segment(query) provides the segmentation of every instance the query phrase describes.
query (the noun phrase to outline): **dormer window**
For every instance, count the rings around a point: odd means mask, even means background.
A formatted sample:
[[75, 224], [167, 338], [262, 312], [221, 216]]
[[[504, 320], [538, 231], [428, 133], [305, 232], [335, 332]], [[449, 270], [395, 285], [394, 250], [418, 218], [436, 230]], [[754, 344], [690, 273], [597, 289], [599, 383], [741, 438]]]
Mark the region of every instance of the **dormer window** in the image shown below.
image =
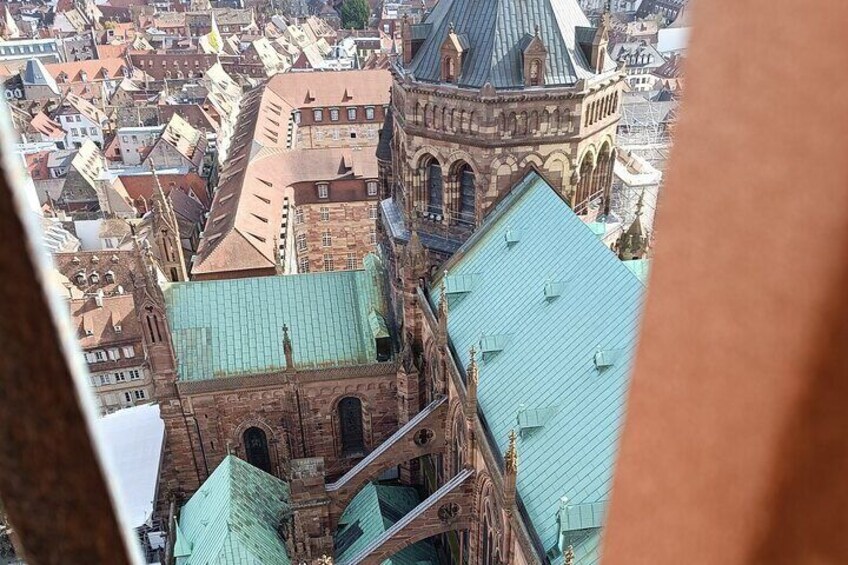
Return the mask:
[[468, 45], [465, 35], [456, 33], [452, 23], [447, 36], [441, 47], [441, 79], [445, 82], [456, 82], [462, 66], [463, 57], [467, 49]]
[[75, 280], [78, 286], [82, 286], [86, 284], [87, 280], [86, 276], [84, 272], [80, 272], [76, 275]]
[[90, 275], [90, 280], [92, 284], [96, 284], [100, 281], [99, 276], [97, 273], [92, 273], [91, 277]]
[[529, 35], [525, 36], [523, 50], [522, 54], [523, 58], [523, 69], [525, 81], [525, 85], [529, 87], [544, 86], [545, 68], [545, 64], [547, 56], [547, 50], [540, 36], [539, 28], [537, 27], [535, 35]]

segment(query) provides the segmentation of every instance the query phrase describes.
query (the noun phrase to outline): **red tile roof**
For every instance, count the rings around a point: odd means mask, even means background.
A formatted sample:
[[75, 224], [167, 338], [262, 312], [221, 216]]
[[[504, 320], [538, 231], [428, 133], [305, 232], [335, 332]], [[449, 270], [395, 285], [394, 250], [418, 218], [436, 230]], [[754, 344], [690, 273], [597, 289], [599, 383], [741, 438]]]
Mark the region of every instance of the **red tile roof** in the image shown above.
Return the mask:
[[49, 151], [44, 151], [25, 155], [26, 164], [30, 175], [33, 180], [46, 180], [50, 178], [48, 166], [48, 157], [50, 153]]
[[66, 133], [58, 122], [53, 120], [43, 112], [37, 112], [30, 123], [30, 128], [48, 138], [54, 140], [61, 140], [65, 138]]

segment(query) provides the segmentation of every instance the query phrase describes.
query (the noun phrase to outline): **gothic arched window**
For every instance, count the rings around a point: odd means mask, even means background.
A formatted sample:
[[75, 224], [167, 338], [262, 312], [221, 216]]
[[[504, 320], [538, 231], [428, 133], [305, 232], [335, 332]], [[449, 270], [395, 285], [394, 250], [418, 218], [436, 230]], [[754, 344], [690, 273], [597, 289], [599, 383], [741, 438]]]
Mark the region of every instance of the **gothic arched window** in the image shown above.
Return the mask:
[[464, 451], [465, 439], [465, 425], [461, 409], [456, 415], [453, 424], [453, 439], [452, 468], [451, 470], [454, 475], [460, 471], [464, 467], [465, 461]]
[[426, 163], [425, 176], [426, 180], [427, 202], [427, 212], [430, 214], [442, 215], [443, 211], [443, 183], [441, 167], [436, 159], [431, 159]]
[[365, 449], [362, 410], [361, 402], [358, 398], [352, 397], [346, 397], [340, 401], [338, 407], [342, 456], [345, 457], [364, 455]]
[[268, 447], [267, 437], [264, 431], [257, 427], [250, 427], [243, 433], [243, 439], [247, 461], [252, 465], [268, 473], [271, 473], [271, 465]]
[[443, 80], [447, 82], [453, 82], [455, 79], [455, 62], [453, 57], [448, 56], [443, 59]]
[[493, 503], [490, 496], [484, 498], [483, 506], [480, 547], [480, 554], [478, 562], [482, 565], [499, 565], [498, 537], [497, 527], [498, 521]]
[[541, 85], [541, 64], [539, 60], [535, 59], [530, 63], [529, 81], [531, 86], [537, 86]]
[[457, 176], [456, 180], [459, 186], [460, 200], [460, 204], [459, 211], [461, 220], [467, 222], [474, 223], [475, 218], [476, 206], [475, 179], [473, 171], [468, 163], [463, 163], [457, 170]]

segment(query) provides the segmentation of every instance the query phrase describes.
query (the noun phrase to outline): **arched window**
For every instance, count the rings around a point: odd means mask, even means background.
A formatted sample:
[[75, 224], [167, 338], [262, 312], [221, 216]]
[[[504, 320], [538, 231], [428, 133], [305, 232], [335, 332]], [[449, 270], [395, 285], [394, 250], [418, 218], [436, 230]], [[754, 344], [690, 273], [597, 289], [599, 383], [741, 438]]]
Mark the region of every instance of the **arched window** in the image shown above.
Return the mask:
[[465, 465], [465, 455], [464, 451], [465, 439], [465, 425], [462, 411], [458, 410], [453, 423], [453, 450], [451, 462], [452, 466], [451, 470], [454, 475], [458, 473]]
[[353, 397], [342, 398], [338, 406], [342, 457], [362, 456], [365, 452], [364, 433], [363, 426], [361, 401], [357, 398]]
[[591, 195], [591, 191], [594, 169], [592, 155], [588, 152], [584, 157], [580, 169], [580, 177], [573, 205], [574, 212], [578, 214], [585, 214], [587, 210], [588, 201]]
[[146, 321], [146, 327], [149, 343], [157, 343], [162, 341], [162, 335], [159, 323], [158, 317], [154, 311], [152, 306], [149, 305], [145, 307], [146, 315], [145, 317]]
[[433, 157], [429, 161], [425, 162], [425, 183], [427, 194], [427, 214], [443, 215], [443, 186], [442, 171], [438, 162]]
[[460, 197], [459, 215], [462, 221], [467, 222], [474, 223], [476, 215], [476, 204], [475, 179], [473, 171], [468, 163], [463, 163], [457, 170], [457, 176], [456, 181], [458, 182]]
[[530, 67], [529, 78], [530, 86], [539, 86], [541, 83], [541, 64], [539, 60], [535, 59], [530, 63]]
[[443, 59], [443, 80], [447, 82], [453, 82], [455, 79], [455, 62], [453, 57], [448, 56]]
[[268, 447], [267, 437], [264, 431], [257, 427], [250, 427], [243, 433], [243, 440], [245, 448], [246, 459], [252, 465], [268, 473], [271, 473], [271, 465]]
[[490, 495], [484, 497], [482, 513], [481, 537], [480, 544], [480, 553], [478, 561], [481, 565], [500, 565], [499, 561], [499, 557], [497, 533], [497, 525], [499, 521], [497, 518], [495, 508]]

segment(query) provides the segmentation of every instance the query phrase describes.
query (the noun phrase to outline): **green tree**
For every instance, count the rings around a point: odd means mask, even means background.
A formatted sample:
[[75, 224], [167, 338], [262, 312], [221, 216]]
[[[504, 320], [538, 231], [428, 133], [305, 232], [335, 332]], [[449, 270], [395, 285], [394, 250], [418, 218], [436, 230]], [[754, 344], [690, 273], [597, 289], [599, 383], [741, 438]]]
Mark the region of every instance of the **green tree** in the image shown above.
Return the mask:
[[371, 13], [370, 6], [367, 0], [345, 0], [341, 7], [340, 14], [342, 27], [346, 29], [365, 29], [368, 23]]

